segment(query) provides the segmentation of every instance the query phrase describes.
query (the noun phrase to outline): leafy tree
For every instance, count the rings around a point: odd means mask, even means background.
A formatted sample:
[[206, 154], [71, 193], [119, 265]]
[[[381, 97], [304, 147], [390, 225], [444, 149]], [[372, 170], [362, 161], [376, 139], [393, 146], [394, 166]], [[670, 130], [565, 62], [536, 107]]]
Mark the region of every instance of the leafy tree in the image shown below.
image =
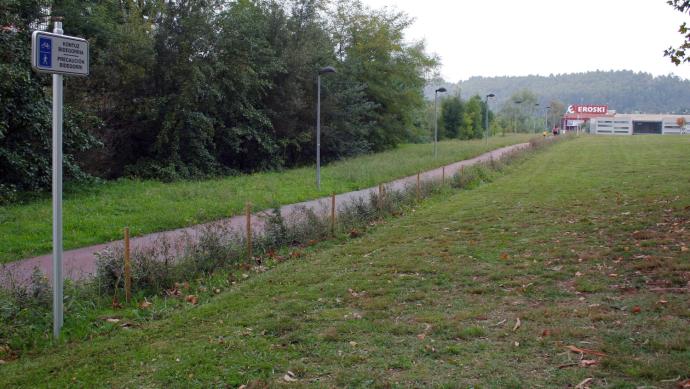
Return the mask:
[[[90, 77], [66, 81], [66, 149], [72, 175], [78, 175], [76, 159], [95, 173], [108, 179], [125, 175], [168, 180], [277, 168], [312, 163], [315, 138], [316, 73], [324, 65], [336, 66], [338, 74], [322, 78], [322, 154], [324, 161], [393, 147], [401, 141], [419, 140], [427, 124], [419, 114], [427, 109], [421, 92], [427, 76], [437, 64], [436, 59], [425, 54], [423, 43], [407, 43], [402, 36], [412, 20], [400, 12], [370, 10], [357, 0], [7, 0], [0, 7], [0, 11], [3, 108], [0, 124], [0, 186], [34, 175], [49, 177], [48, 160], [21, 162], [47, 150], [48, 104], [45, 95], [48, 77], [33, 74], [23, 59], [28, 51], [29, 31], [46, 14], [65, 16], [65, 33], [84, 37], [90, 41]], [[86, 150], [95, 144], [93, 134], [104, 140], [104, 147], [97, 152]], [[22, 169], [36, 169], [27, 175]]]
[[538, 102], [537, 96], [529, 90], [525, 89], [513, 94], [507, 102], [503, 106], [500, 113], [504, 118], [504, 121], [511, 130], [513, 132], [528, 132], [531, 127], [529, 124], [531, 116], [531, 110]]
[[464, 110], [464, 105], [459, 96], [451, 96], [453, 97], [446, 98], [442, 100], [441, 109], [441, 116], [440, 120], [442, 125], [440, 126], [443, 130], [443, 135], [448, 138], [458, 138], [460, 135], [460, 129], [463, 124]]
[[[690, 48], [690, 29], [685, 21], [679, 28], [679, 32], [683, 37], [684, 40], [682, 44], [675, 48], [670, 46], [665, 52], [665, 56], [670, 57], [671, 61], [677, 65], [679, 65], [684, 62], [690, 62], [690, 53], [686, 53]], [[681, 13], [690, 13], [690, 0], [670, 0], [666, 2]]]
[[460, 136], [461, 139], [476, 139], [482, 137], [482, 125], [483, 121], [482, 110], [482, 102], [481, 97], [475, 95], [466, 102], [463, 117], [463, 124]]

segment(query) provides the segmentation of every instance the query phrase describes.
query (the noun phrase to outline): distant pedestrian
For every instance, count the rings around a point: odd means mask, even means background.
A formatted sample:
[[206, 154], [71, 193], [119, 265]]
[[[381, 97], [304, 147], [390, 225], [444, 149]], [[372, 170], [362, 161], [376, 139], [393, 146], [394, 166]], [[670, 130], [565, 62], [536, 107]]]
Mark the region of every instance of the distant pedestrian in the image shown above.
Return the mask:
[[554, 126], [552, 132], [554, 136], [557, 136], [559, 133], [559, 128], [556, 126]]

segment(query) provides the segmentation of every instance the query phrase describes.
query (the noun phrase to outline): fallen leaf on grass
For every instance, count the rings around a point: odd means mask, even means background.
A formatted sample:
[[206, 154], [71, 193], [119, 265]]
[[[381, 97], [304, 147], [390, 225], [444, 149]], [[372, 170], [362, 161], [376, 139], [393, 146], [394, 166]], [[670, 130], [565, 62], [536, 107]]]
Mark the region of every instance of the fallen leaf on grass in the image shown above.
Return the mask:
[[569, 345], [564, 347], [568, 348], [567, 349], [575, 353], [584, 354], [594, 355], [603, 357], [608, 356], [604, 353], [599, 351], [588, 349], [580, 348], [573, 345]]
[[422, 333], [421, 333], [417, 335], [417, 338], [420, 340], [424, 340], [426, 336], [426, 334]]
[[639, 306], [635, 306], [634, 308], [633, 306], [632, 313], [637, 314], [641, 312], [641, 308]]
[[175, 288], [169, 289], [164, 292], [169, 296], [174, 297], [180, 296], [181, 294], [180, 290], [176, 287]]
[[659, 300], [657, 303], [661, 305], [665, 305], [669, 303], [668, 302], [667, 300]]
[[350, 238], [356, 238], [360, 236], [361, 236], [361, 232], [360, 232], [356, 229], [351, 229], [349, 233]]
[[351, 341], [349, 342], [350, 346], [354, 347], [357, 346], [357, 342], [353, 341]]
[[547, 337], [551, 335], [551, 331], [548, 329], [544, 329], [542, 332], [541, 337]]
[[583, 360], [581, 361], [580, 362], [580, 366], [583, 367], [588, 367], [593, 366], [599, 364], [599, 361], [597, 360]]
[[105, 321], [109, 323], [119, 323], [120, 321], [120, 319], [116, 318], [109, 318], [111, 317], [105, 319]]
[[196, 305], [198, 302], [198, 296], [194, 295], [188, 295], [187, 297], [186, 295], [185, 301], [193, 305]]
[[287, 382], [297, 382], [298, 380], [293, 372], [289, 371], [286, 372], [288, 373], [283, 376], [283, 380]]
[[508, 260], [509, 259], [509, 255], [506, 253], [504, 252], [500, 254], [500, 259], [504, 260]]
[[177, 283], [177, 281], [174, 285], [176, 289], [181, 289], [186, 290], [190, 288], [190, 285], [188, 281], [186, 281], [182, 283]]
[[151, 307], [152, 305], [151, 301], [150, 303], [145, 297], [144, 301], [139, 304], [139, 308], [143, 309], [147, 309]]
[[678, 382], [675, 386], [679, 389], [686, 389], [690, 388], [690, 379], [686, 379], [686, 380]]
[[521, 324], [521, 321], [519, 317], [517, 317], [516, 322], [513, 328], [513, 331], [515, 331], [520, 328]]
[[348, 291], [349, 292], [351, 296], [356, 298], [358, 297], [362, 297], [366, 295], [366, 291], [357, 292], [351, 288], [349, 288]]
[[575, 386], [575, 389], [588, 389], [589, 387], [590, 386], [586, 386], [593, 381], [593, 378], [587, 378]]

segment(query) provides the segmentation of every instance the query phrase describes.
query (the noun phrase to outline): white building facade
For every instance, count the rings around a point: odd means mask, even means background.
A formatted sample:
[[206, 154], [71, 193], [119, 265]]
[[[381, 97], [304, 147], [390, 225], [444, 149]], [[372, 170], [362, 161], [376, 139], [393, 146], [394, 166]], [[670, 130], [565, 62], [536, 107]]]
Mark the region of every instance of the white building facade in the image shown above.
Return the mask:
[[[690, 135], [690, 115], [673, 115], [651, 114], [615, 114], [605, 116], [593, 117], [589, 118], [589, 130], [591, 134], [606, 135], [637, 135], [648, 134], [671, 135]], [[678, 125], [683, 123], [684, 118], [685, 126]]]

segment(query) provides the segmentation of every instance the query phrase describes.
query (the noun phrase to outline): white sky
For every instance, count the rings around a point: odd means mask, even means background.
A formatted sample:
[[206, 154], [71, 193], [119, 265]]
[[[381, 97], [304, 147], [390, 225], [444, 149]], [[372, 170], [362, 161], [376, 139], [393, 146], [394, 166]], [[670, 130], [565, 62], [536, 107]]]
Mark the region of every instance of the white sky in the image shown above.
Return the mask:
[[406, 36], [408, 40], [425, 40], [428, 52], [439, 55], [442, 63], [441, 74], [446, 80], [454, 82], [474, 76], [515, 76], [535, 74], [543, 75], [601, 70], [627, 70], [642, 71], [658, 75], [674, 74], [690, 80], [690, 64], [686, 63], [676, 67], [663, 54], [664, 49], [683, 43], [678, 28], [684, 20], [690, 22], [690, 17], [675, 10], [663, 0], [412, 0], [362, 0], [364, 4], [374, 8], [391, 7], [405, 12], [416, 20]]

